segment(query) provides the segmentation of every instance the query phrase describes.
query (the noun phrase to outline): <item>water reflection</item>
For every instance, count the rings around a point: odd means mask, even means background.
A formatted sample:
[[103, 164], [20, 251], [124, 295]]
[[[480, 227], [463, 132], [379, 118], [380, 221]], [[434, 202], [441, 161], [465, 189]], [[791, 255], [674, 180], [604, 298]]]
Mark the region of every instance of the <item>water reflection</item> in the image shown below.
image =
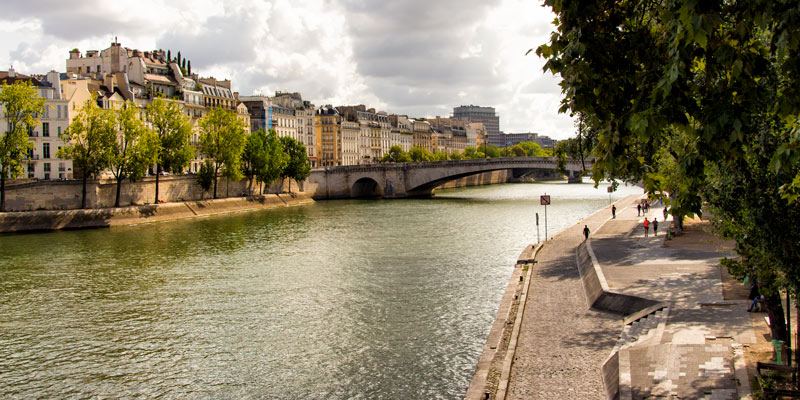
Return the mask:
[[523, 184], [440, 191], [435, 199], [398, 201], [330, 201], [301, 207], [111, 229], [0, 236], [0, 379], [0, 397], [147, 397], [356, 398], [460, 398], [466, 390], [518, 252], [536, 237], [534, 213], [541, 212], [537, 196], [545, 191], [553, 196], [553, 206], [548, 209], [551, 234], [608, 203], [606, 189], [594, 190], [591, 185]]

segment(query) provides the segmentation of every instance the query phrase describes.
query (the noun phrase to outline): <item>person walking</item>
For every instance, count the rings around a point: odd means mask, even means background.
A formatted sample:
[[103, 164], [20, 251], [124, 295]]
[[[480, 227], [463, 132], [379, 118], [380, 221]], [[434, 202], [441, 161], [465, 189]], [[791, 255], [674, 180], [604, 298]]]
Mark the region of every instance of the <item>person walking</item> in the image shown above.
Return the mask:
[[640, 216], [641, 214], [642, 208], [641, 204], [637, 204], [637, 216]]
[[611, 208], [612, 214], [612, 219], [615, 219], [616, 217], [616, 206], [614, 205], [612, 205], [612, 210]]
[[589, 240], [588, 239], [590, 232], [590, 230], [586, 224], [583, 230], [584, 236], [585, 236], [585, 240]]
[[652, 223], [654, 232], [654, 236], [657, 236], [658, 223], [657, 218], [654, 217], [654, 219]]
[[753, 301], [747, 311], [752, 312], [754, 308], [758, 312], [761, 308], [758, 306], [758, 302], [762, 297], [759, 291], [758, 286], [754, 281], [748, 298]]
[[650, 224], [647, 218], [645, 218], [644, 221], [643, 225], [644, 227], [644, 237], [647, 238], [649, 234], [649, 226]]

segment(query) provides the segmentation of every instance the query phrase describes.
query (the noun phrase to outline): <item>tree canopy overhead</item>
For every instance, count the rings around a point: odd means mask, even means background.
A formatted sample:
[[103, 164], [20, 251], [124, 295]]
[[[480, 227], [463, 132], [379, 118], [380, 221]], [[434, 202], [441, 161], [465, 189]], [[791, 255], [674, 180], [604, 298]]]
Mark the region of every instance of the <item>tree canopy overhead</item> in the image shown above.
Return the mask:
[[[797, 293], [800, 287], [794, 265], [800, 254], [798, 233], [786, 226], [785, 215], [776, 215], [782, 208], [794, 207], [800, 193], [800, 134], [797, 128], [800, 114], [800, 34], [800, 1], [760, 0], [745, 1], [699, 0], [632, 1], [620, 0], [605, 2], [545, 0], [558, 17], [550, 42], [537, 48], [537, 54], [547, 59], [544, 69], [560, 76], [563, 97], [561, 111], [580, 115], [593, 140], [594, 180], [609, 178], [643, 182], [650, 194], [670, 193], [669, 208], [679, 225], [682, 216], [700, 212], [704, 200], [714, 212], [715, 226], [722, 235], [736, 240], [736, 249], [746, 263], [728, 260], [730, 271], [739, 276], [757, 274], [770, 298], [781, 288]], [[771, 319], [783, 318], [770, 310]], [[768, 303], [780, 305], [773, 297]]]

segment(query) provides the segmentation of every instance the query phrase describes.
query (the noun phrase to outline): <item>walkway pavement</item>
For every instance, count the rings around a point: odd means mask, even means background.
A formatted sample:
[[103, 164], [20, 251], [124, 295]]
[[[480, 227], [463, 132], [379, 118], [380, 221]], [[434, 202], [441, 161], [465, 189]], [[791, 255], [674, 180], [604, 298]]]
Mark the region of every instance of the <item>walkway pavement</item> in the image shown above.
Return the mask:
[[583, 221], [592, 230], [591, 245], [611, 291], [668, 302], [669, 307], [626, 325], [621, 316], [588, 309], [576, 267], [575, 252], [582, 239], [583, 224], [576, 225], [560, 234], [546, 244], [537, 257], [538, 262], [531, 280], [523, 321], [512, 368], [507, 399], [606, 399], [600, 367], [612, 353], [619, 353], [620, 399], [669, 398], [691, 398], [722, 399], [749, 398], [749, 382], [741, 355], [741, 345], [756, 343], [746, 306], [747, 301], [723, 301], [718, 259], [729, 254], [712, 251], [683, 250], [662, 247], [668, 223], [663, 222], [663, 208], [651, 208], [647, 218], [658, 217], [661, 230], [657, 237], [652, 233], [645, 239], [641, 223], [645, 216], [637, 216], [636, 198], [632, 196], [617, 202], [617, 218], [610, 221], [610, 210], [604, 209]]

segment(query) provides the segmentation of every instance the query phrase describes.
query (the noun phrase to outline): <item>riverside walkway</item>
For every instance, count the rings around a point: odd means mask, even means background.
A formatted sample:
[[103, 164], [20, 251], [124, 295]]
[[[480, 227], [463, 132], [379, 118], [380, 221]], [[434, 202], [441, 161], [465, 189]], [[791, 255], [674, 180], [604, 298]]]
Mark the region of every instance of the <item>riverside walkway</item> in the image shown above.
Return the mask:
[[[622, 399], [665, 398], [691, 398], [724, 399], [749, 398], [750, 389], [741, 346], [756, 343], [747, 309], [747, 301], [724, 301], [718, 259], [730, 255], [716, 250], [689, 250], [662, 247], [668, 222], [663, 221], [661, 208], [652, 207], [647, 218], [658, 217], [661, 229], [659, 235], [645, 238], [641, 223], [645, 216], [637, 216], [636, 204], [642, 196], [630, 196], [616, 202], [618, 218], [611, 220], [610, 205], [556, 236], [545, 244], [536, 257], [537, 263], [528, 284], [524, 311], [505, 393], [499, 390], [495, 398], [520, 399], [603, 399], [617, 396]], [[653, 299], [657, 306], [629, 317], [587, 305], [589, 295], [576, 265], [576, 252], [589, 251], [605, 291], [637, 298]], [[592, 232], [589, 243], [582, 245], [584, 223]]]

